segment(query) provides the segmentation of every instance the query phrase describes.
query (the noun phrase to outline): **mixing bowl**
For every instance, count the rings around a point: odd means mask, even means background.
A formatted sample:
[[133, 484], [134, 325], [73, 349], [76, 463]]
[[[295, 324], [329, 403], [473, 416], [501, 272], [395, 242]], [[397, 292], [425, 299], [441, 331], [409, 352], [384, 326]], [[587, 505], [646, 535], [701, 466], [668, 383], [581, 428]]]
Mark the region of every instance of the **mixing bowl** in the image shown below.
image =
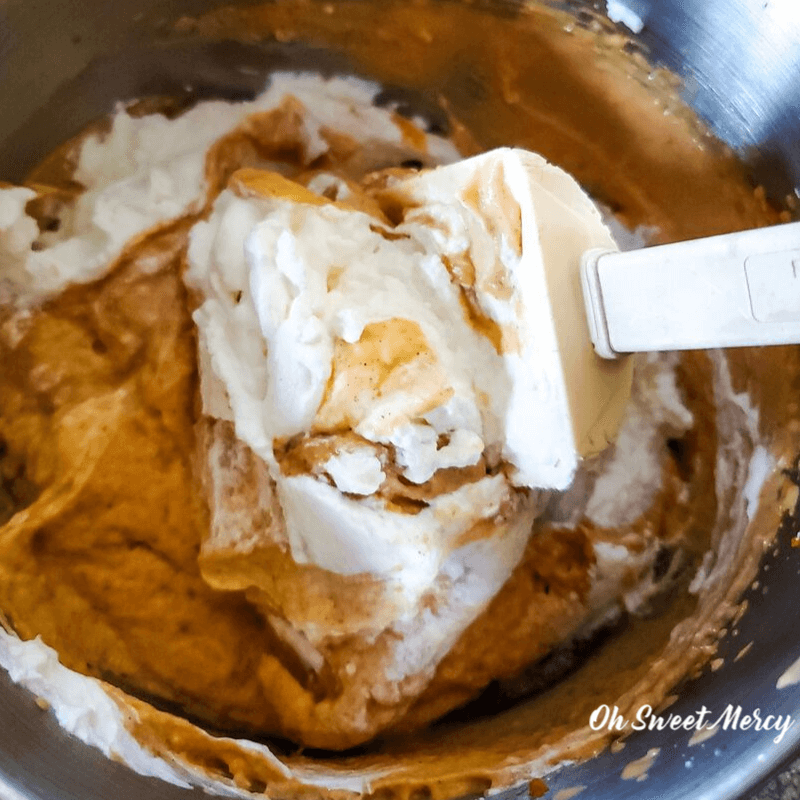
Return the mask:
[[[0, 117], [0, 177], [18, 181], [46, 153], [112, 107], [117, 100], [152, 95], [247, 97], [260, 89], [268, 72], [283, 68], [351, 72], [355, 66], [342, 55], [296, 41], [236, 42], [172, 36], [175, 22], [184, 15], [197, 15], [217, 5], [213, 0], [83, 0], [5, 0], [0, 6], [0, 79], [3, 113]], [[720, 643], [718, 670], [708, 669], [681, 687], [670, 712], [686, 716], [704, 705], [715, 710], [731, 703], [775, 715], [790, 715], [797, 721], [777, 745], [772, 731], [721, 731], [703, 743], [688, 746], [686, 733], [668, 730], [644, 732], [629, 739], [625, 748], [561, 770], [547, 781], [552, 796], [581, 786], [585, 798], [749, 798], [800, 755], [800, 687], [777, 689], [778, 678], [800, 657], [800, 608], [795, 591], [800, 570], [800, 551], [790, 546], [798, 525], [797, 510], [785, 519], [774, 546], [763, 557], [758, 577], [746, 594], [748, 610]], [[620, 27], [619, 45], [682, 78], [682, 97], [721, 139], [741, 153], [755, 185], [763, 185], [770, 200], [792, 210], [800, 193], [800, 8], [794, 0], [611, 0], [607, 3], [554, 3], [582, 26], [609, 25], [606, 14]], [[173, 800], [202, 794], [144, 778], [64, 735], [53, 719], [3, 673], [0, 682], [0, 798], [83, 800], [142, 797]], [[643, 781], [621, 779], [623, 768], [656, 747], [659, 752]], [[407, 93], [398, 85], [393, 94], [435, 120], [440, 111], [423, 93]], [[483, 0], [474, 4], [487, 14], [518, 14], [520, 3]], [[734, 658], [751, 642], [746, 657]]]

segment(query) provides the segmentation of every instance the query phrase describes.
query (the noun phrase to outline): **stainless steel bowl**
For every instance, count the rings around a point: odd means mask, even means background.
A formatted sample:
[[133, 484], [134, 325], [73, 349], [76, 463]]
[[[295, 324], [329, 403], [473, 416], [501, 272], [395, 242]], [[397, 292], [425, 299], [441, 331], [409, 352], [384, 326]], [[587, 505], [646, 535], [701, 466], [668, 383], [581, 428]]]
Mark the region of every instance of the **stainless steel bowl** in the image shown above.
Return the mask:
[[[0, 122], [0, 176], [19, 180], [43, 154], [111, 108], [116, 100], [158, 93], [185, 93], [234, 98], [252, 94], [263, 85], [264, 75], [275, 68], [307, 68], [348, 71], [348, 64], [335, 56], [303, 46], [275, 43], [260, 45], [185, 43], [162, 46], [160, 34], [182, 13], [197, 14], [217, 4], [212, 0], [83, 0], [4, 0], [0, 5], [0, 84], [2, 91]], [[623, 750], [562, 771], [549, 781], [552, 797], [560, 789], [583, 785], [583, 798], [707, 798], [792, 797], [788, 779], [763, 788], [800, 756], [800, 686], [778, 692], [775, 681], [800, 655], [800, 605], [797, 598], [800, 551], [791, 549], [790, 538], [798, 528], [798, 515], [786, 521], [774, 549], [764, 556], [757, 588], [749, 590], [749, 610], [720, 646], [726, 665], [684, 685], [671, 711], [685, 715], [703, 706], [722, 709], [729, 703], [795, 717], [796, 723], [778, 746], [772, 742], [773, 732], [721, 732], [700, 746], [686, 747], [686, 735], [667, 731], [638, 734]], [[672, 69], [684, 80], [684, 97], [722, 139], [741, 152], [754, 177], [778, 203], [800, 195], [800, 2], [787, 0], [615, 0], [609, 9], [614, 17], [642, 21], [643, 27], [636, 37], [651, 63]], [[64, 735], [52, 718], [4, 674], [0, 675], [0, 799], [91, 800], [102, 798], [144, 798], [174, 800], [203, 795], [139, 776]], [[619, 780], [622, 767], [655, 746], [661, 751], [644, 782]], [[605, 3], [561, 2], [568, 11], [606, 10]], [[755, 642], [747, 658], [733, 661], [744, 642]]]

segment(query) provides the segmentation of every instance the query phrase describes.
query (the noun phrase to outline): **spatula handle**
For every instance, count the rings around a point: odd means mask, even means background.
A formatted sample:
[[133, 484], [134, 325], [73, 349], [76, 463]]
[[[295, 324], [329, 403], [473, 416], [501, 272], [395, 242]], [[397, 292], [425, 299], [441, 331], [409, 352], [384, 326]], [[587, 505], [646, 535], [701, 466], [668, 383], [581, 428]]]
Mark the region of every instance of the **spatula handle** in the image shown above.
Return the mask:
[[633, 352], [800, 343], [800, 222], [626, 252], [590, 251], [582, 258], [581, 275], [589, 327], [596, 351], [606, 359]]

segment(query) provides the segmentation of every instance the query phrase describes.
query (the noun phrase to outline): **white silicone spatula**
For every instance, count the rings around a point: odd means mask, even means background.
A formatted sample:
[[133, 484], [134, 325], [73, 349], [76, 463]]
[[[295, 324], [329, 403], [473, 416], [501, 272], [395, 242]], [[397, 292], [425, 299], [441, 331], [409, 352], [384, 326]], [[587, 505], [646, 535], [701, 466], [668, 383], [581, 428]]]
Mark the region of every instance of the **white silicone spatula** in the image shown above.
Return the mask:
[[800, 343], [800, 222], [620, 253], [594, 250], [585, 254], [580, 269], [587, 319], [595, 351], [605, 359], [615, 359], [625, 353]]

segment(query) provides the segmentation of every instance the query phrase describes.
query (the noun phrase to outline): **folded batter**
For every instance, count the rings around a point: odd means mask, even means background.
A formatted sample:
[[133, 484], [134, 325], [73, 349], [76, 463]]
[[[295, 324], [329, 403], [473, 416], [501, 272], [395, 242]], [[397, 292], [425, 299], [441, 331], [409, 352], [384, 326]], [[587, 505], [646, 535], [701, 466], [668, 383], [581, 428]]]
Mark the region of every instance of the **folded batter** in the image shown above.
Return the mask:
[[[355, 321], [343, 311], [327, 351], [330, 371], [308, 382], [306, 353], [278, 347], [292, 316], [275, 311], [281, 283], [242, 275], [288, 246], [280, 230], [327, 224], [349, 246], [360, 237], [377, 253], [403, 247], [417, 223], [415, 246], [437, 230], [428, 219], [406, 220], [389, 201], [397, 187], [426, 180], [417, 170], [458, 157], [452, 145], [393, 112], [374, 108], [374, 86], [296, 77], [278, 80], [253, 105], [202, 104], [174, 120], [119, 112], [106, 136], [87, 138], [62, 174], [40, 171], [26, 188], [0, 189], [0, 237], [8, 267], [0, 337], [0, 435], [3, 447], [0, 505], [0, 606], [10, 628], [24, 641], [39, 635], [70, 669], [101, 678], [153, 704], [222, 730], [286, 737], [308, 746], [345, 749], [387, 732], [417, 729], [478, 694], [490, 681], [520, 681], [527, 665], [629, 613], [648, 613], [675, 585], [685, 585], [708, 546], [716, 512], [715, 366], [703, 355], [641, 360], [616, 447], [570, 471], [571, 491], [544, 496], [526, 472], [489, 396], [477, 392], [471, 409], [456, 406], [458, 376], [509, 351], [509, 332], [481, 306], [463, 261], [451, 263], [450, 286], [464, 288], [457, 305], [469, 323], [457, 336], [472, 348], [463, 368], [440, 362], [459, 348], [430, 347], [432, 329], [399, 316]], [[221, 758], [240, 785], [261, 781], [259, 759], [239, 761], [143, 703], [119, 700], [137, 711], [138, 736], [156, 751], [159, 730], [175, 751], [213, 771]], [[325, 291], [351, 279], [345, 259], [325, 265]], [[375, 382], [406, 404], [382, 403]], [[401, 548], [374, 544], [388, 530]], [[290, 377], [292, 390], [282, 396], [276, 375]], [[427, 395], [409, 391], [422, 374]], [[481, 368], [489, 390], [498, 383]], [[319, 330], [301, 342], [317, 345]]]

